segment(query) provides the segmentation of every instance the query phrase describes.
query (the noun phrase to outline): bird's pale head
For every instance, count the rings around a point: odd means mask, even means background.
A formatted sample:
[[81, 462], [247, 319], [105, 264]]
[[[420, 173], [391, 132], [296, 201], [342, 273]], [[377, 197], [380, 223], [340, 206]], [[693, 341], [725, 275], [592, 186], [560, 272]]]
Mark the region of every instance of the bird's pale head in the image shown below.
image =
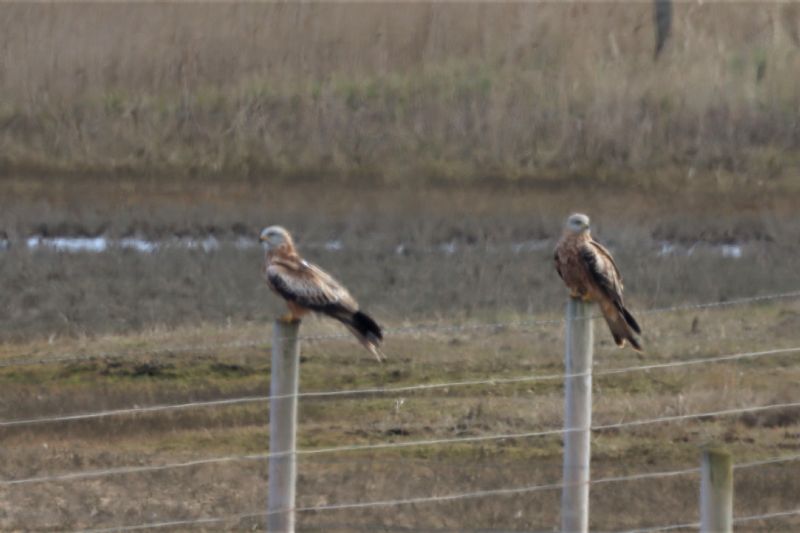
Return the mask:
[[571, 214], [567, 220], [566, 229], [571, 232], [579, 234], [581, 233], [588, 232], [590, 227], [590, 220], [588, 216], [580, 213]]
[[285, 247], [293, 250], [294, 246], [291, 236], [287, 230], [280, 226], [271, 226], [262, 230], [259, 239], [264, 245], [267, 251], [273, 251]]

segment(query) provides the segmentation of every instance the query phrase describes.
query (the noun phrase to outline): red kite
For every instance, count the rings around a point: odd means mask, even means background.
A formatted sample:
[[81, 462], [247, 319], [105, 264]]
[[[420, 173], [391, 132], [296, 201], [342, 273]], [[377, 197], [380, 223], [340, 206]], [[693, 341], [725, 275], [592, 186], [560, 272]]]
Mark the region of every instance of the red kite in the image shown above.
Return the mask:
[[278, 226], [272, 226], [263, 230], [260, 235], [260, 241], [266, 246], [264, 273], [269, 287], [286, 301], [289, 312], [281, 318], [287, 322], [298, 321], [309, 312], [321, 313], [342, 322], [353, 334], [380, 362], [383, 358], [379, 347], [383, 337], [381, 328], [371, 317], [359, 310], [358, 304], [345, 287], [317, 266], [309, 263], [300, 257], [287, 230]]
[[588, 215], [574, 214], [568, 218], [564, 232], [555, 250], [555, 266], [558, 273], [568, 287], [571, 297], [598, 303], [616, 344], [621, 348], [628, 342], [636, 351], [643, 351], [640, 343], [633, 334], [641, 334], [641, 330], [633, 315], [624, 307], [622, 277], [609, 251], [593, 239], [590, 232]]

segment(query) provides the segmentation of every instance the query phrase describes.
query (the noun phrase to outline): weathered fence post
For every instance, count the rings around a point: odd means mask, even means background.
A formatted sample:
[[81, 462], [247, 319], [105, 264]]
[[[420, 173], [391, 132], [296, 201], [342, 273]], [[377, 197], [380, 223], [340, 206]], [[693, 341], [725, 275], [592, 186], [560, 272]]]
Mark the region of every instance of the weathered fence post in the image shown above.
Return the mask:
[[297, 399], [299, 375], [299, 349], [298, 334], [300, 322], [287, 323], [277, 319], [274, 324], [271, 361], [270, 414], [270, 439], [269, 450], [270, 454], [278, 454], [269, 458], [268, 479], [268, 515], [267, 524], [269, 532], [294, 533], [295, 521], [296, 443]]
[[589, 513], [590, 452], [591, 432], [593, 335], [593, 326], [591, 316], [592, 305], [579, 299], [570, 298], [567, 307], [567, 314], [565, 364], [567, 377], [565, 379], [565, 409], [564, 424], [565, 432], [563, 438], [564, 444], [561, 531], [569, 533], [588, 531]]
[[704, 533], [732, 533], [733, 509], [733, 470], [731, 454], [725, 450], [717, 448], [712, 448], [702, 451], [701, 470], [701, 486], [700, 503], [701, 513], [700, 530]]

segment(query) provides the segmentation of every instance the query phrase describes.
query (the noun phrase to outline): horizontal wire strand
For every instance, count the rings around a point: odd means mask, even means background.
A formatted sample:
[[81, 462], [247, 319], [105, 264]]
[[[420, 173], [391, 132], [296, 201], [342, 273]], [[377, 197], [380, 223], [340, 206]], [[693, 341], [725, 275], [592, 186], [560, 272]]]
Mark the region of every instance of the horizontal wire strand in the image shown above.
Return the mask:
[[735, 523], [739, 523], [758, 520], [774, 519], [775, 518], [791, 516], [800, 515], [800, 508], [792, 510], [782, 511], [767, 513], [756, 515], [745, 516], [739, 517], [734, 517], [733, 522]]
[[350, 397], [355, 396], [379, 394], [393, 394], [470, 386], [515, 384], [560, 379], [572, 379], [591, 375], [597, 377], [621, 374], [631, 372], [656, 370], [739, 360], [744, 359], [800, 352], [800, 347], [790, 347], [701, 358], [663, 363], [616, 368], [580, 373], [565, 373], [499, 378], [491, 378], [440, 383], [422, 384], [393, 387], [384, 387], [322, 391], [299, 392], [295, 394], [265, 395], [226, 399], [201, 401], [107, 410], [94, 412], [24, 419], [0, 421], [0, 427], [12, 427], [16, 426], [103, 418], [113, 416], [149, 413], [205, 407], [227, 406], [263, 402], [294, 397], [303, 398], [321, 398], [345, 396]]
[[50, 357], [31, 357], [25, 356], [9, 359], [0, 360], [0, 368], [5, 368], [17, 366], [28, 366], [40, 364], [46, 364], [102, 360], [132, 358], [137, 357], [190, 352], [194, 351], [205, 352], [218, 349], [239, 348], [247, 348], [261, 346], [268, 346], [268, 342], [264, 340], [250, 340], [248, 341], [234, 341], [225, 343], [213, 344], [182, 345], [158, 349], [116, 353], [104, 353], [88, 355], [84, 354], [68, 354]]
[[668, 531], [682, 529], [699, 529], [701, 523], [697, 522], [691, 522], [693, 523], [676, 524], [661, 526], [655, 526], [643, 528], [639, 528], [630, 530], [626, 530], [621, 533], [650, 533], [664, 531]]
[[[295, 512], [313, 512], [380, 507], [472, 499], [490, 496], [510, 495], [560, 489], [564, 487], [563, 483], [536, 485], [512, 488], [504, 488], [436, 496], [362, 502], [333, 504], [314, 506], [295, 507]], [[103, 533], [115, 531], [130, 531], [140, 529], [170, 527], [181, 525], [201, 524], [213, 522], [218, 523], [239, 519], [243, 517], [265, 517], [273, 514], [277, 514], [284, 511], [266, 511], [258, 513], [250, 513], [239, 515], [232, 515], [228, 517], [204, 518], [193, 520], [174, 521], [99, 529], [88, 530], [84, 533]], [[590, 482], [594, 484], [610, 483], [632, 479], [642, 479], [671, 477], [699, 472], [698, 468], [684, 470], [616, 477], [603, 478]]]
[[[355, 451], [424, 446], [455, 443], [474, 442], [520, 438], [530, 438], [565, 434], [584, 430], [584, 428], [561, 428], [557, 429], [521, 433], [448, 438], [392, 443], [381, 443], [323, 448], [296, 451], [297, 455], [309, 455]], [[612, 429], [619, 429], [660, 423], [664, 423], [716, 416], [723, 416], [783, 408], [800, 407], [800, 402], [793, 402], [760, 406], [728, 409], [709, 412], [667, 416], [626, 422], [592, 426], [590, 431], [602, 431]], [[290, 455], [287, 453], [280, 453], [272, 456]]]
[[[505, 328], [526, 328], [562, 324], [566, 322], [566, 318], [556, 318], [552, 319], [537, 319], [502, 322], [469, 324], [421, 324], [384, 330], [385, 336], [403, 336], [416, 333], [433, 332], [453, 332]], [[701, 310], [742, 305], [759, 302], [800, 297], [800, 289], [781, 293], [775, 293], [766, 295], [737, 298], [729, 300], [690, 304], [682, 304], [671, 306], [654, 308], [637, 311], [637, 314], [649, 315], [691, 310]], [[348, 338], [352, 335], [346, 333], [328, 334], [302, 336], [298, 336], [296, 340], [315, 341]], [[575, 318], [574, 321], [593, 320], [603, 318], [603, 314], [590, 314], [585, 317]]]
[[[738, 470], [760, 466], [782, 463], [800, 460], [800, 455], [773, 458], [745, 463], [734, 464], [733, 469]], [[700, 528], [700, 522], [694, 522], [695, 523], [676, 524], [661, 526], [655, 526], [624, 531], [624, 533], [646, 533], [679, 529]], [[753, 520], [771, 518], [781, 516], [796, 514], [800, 514], [800, 509], [797, 510], [744, 517], [734, 518], [733, 522], [735, 523]]]
[[[363, 389], [359, 391], [337, 391], [303, 393], [299, 396], [328, 396], [337, 395], [400, 392], [433, 388], [500, 383], [509, 383], [532, 380], [579, 377], [587, 374], [540, 376], [517, 378], [500, 378], [444, 384], [428, 384], [389, 389]], [[676, 416], [591, 427], [592, 431], [636, 426], [655, 423], [757, 411], [774, 408], [800, 406], [800, 403], [789, 403]], [[637, 370], [645, 370], [694, 364], [797, 351], [797, 348], [738, 354], [698, 360], [632, 367], [595, 372], [595, 375], [605, 375]], [[705, 309], [800, 295], [800, 291], [794, 292], [703, 304], [693, 304], [641, 311], [645, 314], [693, 309]], [[412, 328], [401, 328], [390, 333], [406, 333], [420, 331], [461, 331], [471, 329], [489, 329], [517, 325], [554, 323], [563, 323], [563, 320], [547, 320], [547, 321], [486, 324], [438, 327], [421, 326]], [[381, 448], [420, 445], [436, 444], [446, 442], [466, 442], [478, 440], [499, 439], [572, 432], [578, 429], [562, 429], [553, 431], [511, 435], [505, 435], [451, 439], [377, 445]], [[161, 470], [168, 467], [187, 466], [222, 462], [226, 460], [261, 459], [273, 456], [269, 454], [256, 455], [193, 461], [172, 465], [166, 465], [151, 467], [133, 467], [139, 470], [128, 469], [127, 472], [140, 471], [156, 469]], [[224, 402], [231, 404], [266, 400], [272, 397], [244, 398], [182, 404], [182, 408], [199, 404], [217, 404]], [[297, 454], [325, 453], [340, 451], [368, 449], [379, 449], [374, 445], [352, 447], [342, 447], [314, 450], [301, 450]], [[734, 520], [736, 522], [800, 514], [800, 510], [796, 510], [746, 517], [741, 517]], [[653, 475], [642, 474], [634, 476], [626, 476], [596, 480], [595, 483], [618, 481], [625, 479], [644, 479]], [[220, 347], [239, 347], [265, 344], [261, 342], [246, 343], [239, 342], [207, 347], [212, 349]], [[737, 468], [781, 462], [787, 459], [775, 459], [734, 466]], [[148, 408], [137, 408], [132, 411], [143, 412], [176, 408], [176, 406], [155, 406]], [[61, 480], [85, 477], [92, 472], [61, 475], [55, 478]], [[313, 336], [301, 338], [307, 340], [347, 337], [347, 334], [333, 336]], [[169, 348], [163, 352], [188, 351], [203, 347]], [[695, 468], [671, 473], [661, 473], [665, 475], [679, 475], [699, 471]], [[20, 484], [27, 481], [32, 482], [36, 477], [28, 480], [13, 480], [9, 482], [0, 482], [0, 485]], [[364, 506], [369, 505], [389, 505], [384, 502], [367, 502], [352, 505]], [[81, 415], [71, 415], [69, 419], [76, 417], [98, 417], [98, 412]], [[263, 516], [267, 513], [237, 515], [241, 518]], [[498, 489], [498, 494], [511, 493], [520, 489]], [[170, 524], [175, 525], [198, 523], [197, 521], [178, 521]], [[523, 487], [521, 489], [536, 490], [551, 486]], [[0, 362], [0, 367], [11, 366], [15, 362]], [[667, 527], [693, 527], [694, 523]], [[406, 501], [408, 503], [417, 503], [421, 500], [417, 498]], [[452, 496], [443, 496], [431, 501], [440, 501], [439, 498], [452, 499]], [[327, 509], [300, 508], [297, 510], [325, 510]], [[26, 421], [9, 421], [9, 425]], [[116, 473], [124, 473], [122, 469], [116, 469]], [[200, 519], [215, 521], [228, 519]], [[90, 356], [86, 359], [95, 359], [99, 356]], [[475, 494], [484, 494], [491, 491], [482, 491]], [[116, 410], [122, 412], [133, 410]], [[556, 488], [564, 485], [556, 484]], [[109, 530], [121, 530], [117, 528]]]
[[[330, 504], [315, 506], [301, 506], [293, 509], [297, 512], [311, 512], [330, 511], [440, 502], [480, 498], [490, 496], [496, 496], [520, 494], [565, 488], [565, 483], [548, 484], [486, 490], [435, 496], [348, 503]], [[100, 529], [87, 530], [86, 533], [105, 533], [115, 531], [130, 531], [140, 529], [172, 527], [180, 525], [219, 523], [257, 517], [264, 517], [286, 511], [263, 512], [247, 513], [222, 517], [210, 517], [191, 520], [170, 521]], [[700, 473], [701, 469], [697, 467], [686, 469], [602, 478], [590, 481], [589, 485], [595, 485], [635, 480], [658, 479], [696, 474]], [[799, 510], [773, 513], [736, 518], [733, 522], [740, 522], [800, 514]], [[736, 465], [735, 469], [798, 460], [800, 455], [783, 458], [773, 458], [768, 460]], [[699, 523], [694, 523], [633, 530], [638, 532], [695, 527], [699, 527]]]
[[[783, 517], [800, 515], [800, 508], [795, 510], [781, 511], [733, 518], [732, 522], [736, 524], [751, 521], [762, 520], [766, 520]], [[693, 523], [676, 524], [661, 526], [656, 526], [631, 530], [627, 530], [622, 533], [651, 533], [681, 529], [700, 529], [700, 522], [691, 522]]]
[[[252, 340], [217, 344], [184, 345], [173, 347], [114, 354], [100, 354], [96, 355], [72, 354], [50, 357], [34, 357], [24, 356], [0, 361], [0, 368], [15, 366], [111, 359], [196, 351], [206, 351], [218, 349], [269, 346], [268, 341]], [[401, 336], [415, 333], [432, 332], [447, 332], [507, 328], [513, 327], [524, 328], [561, 324], [565, 322], [564, 317], [555, 319], [537, 319], [526, 321], [514, 321], [483, 324], [421, 324], [385, 330], [386, 336]], [[638, 311], [642, 314], [655, 314], [686, 310], [718, 308], [786, 298], [800, 297], [800, 290], [757, 296], [746, 297], [729, 300], [694, 304], [686, 304]], [[349, 338], [350, 334], [346, 333], [299, 336], [297, 340], [318, 341]], [[591, 315], [577, 320], [591, 320], [602, 317], [602, 315]]]
[[[292, 452], [266, 453], [211, 458], [159, 465], [151, 465], [120, 467], [100, 470], [31, 477], [13, 480], [0, 480], [0, 486], [10, 486], [51, 481], [67, 481], [125, 474], [140, 473], [244, 460], [261, 460], [292, 455]], [[363, 444], [311, 449], [297, 450], [294, 454], [298, 456], [371, 450], [402, 448], [446, 444], [490, 441], [494, 440], [515, 439], [560, 435], [571, 432], [581, 431], [585, 428], [561, 428], [557, 429], [520, 433], [459, 437], [386, 443]], [[592, 426], [590, 431], [602, 431], [612, 429], [618, 429], [718, 416], [723, 416], [764, 411], [772, 409], [800, 407], [800, 402], [795, 402], [719, 410], [708, 412], [669, 416]]]

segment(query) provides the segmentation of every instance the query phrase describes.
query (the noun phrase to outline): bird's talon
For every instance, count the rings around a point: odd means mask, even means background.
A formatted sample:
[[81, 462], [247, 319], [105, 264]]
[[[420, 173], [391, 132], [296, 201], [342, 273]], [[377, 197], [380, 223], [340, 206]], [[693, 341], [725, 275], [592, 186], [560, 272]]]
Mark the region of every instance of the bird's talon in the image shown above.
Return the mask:
[[301, 319], [296, 317], [291, 313], [287, 313], [279, 317], [278, 321], [285, 324], [293, 324], [300, 323]]

